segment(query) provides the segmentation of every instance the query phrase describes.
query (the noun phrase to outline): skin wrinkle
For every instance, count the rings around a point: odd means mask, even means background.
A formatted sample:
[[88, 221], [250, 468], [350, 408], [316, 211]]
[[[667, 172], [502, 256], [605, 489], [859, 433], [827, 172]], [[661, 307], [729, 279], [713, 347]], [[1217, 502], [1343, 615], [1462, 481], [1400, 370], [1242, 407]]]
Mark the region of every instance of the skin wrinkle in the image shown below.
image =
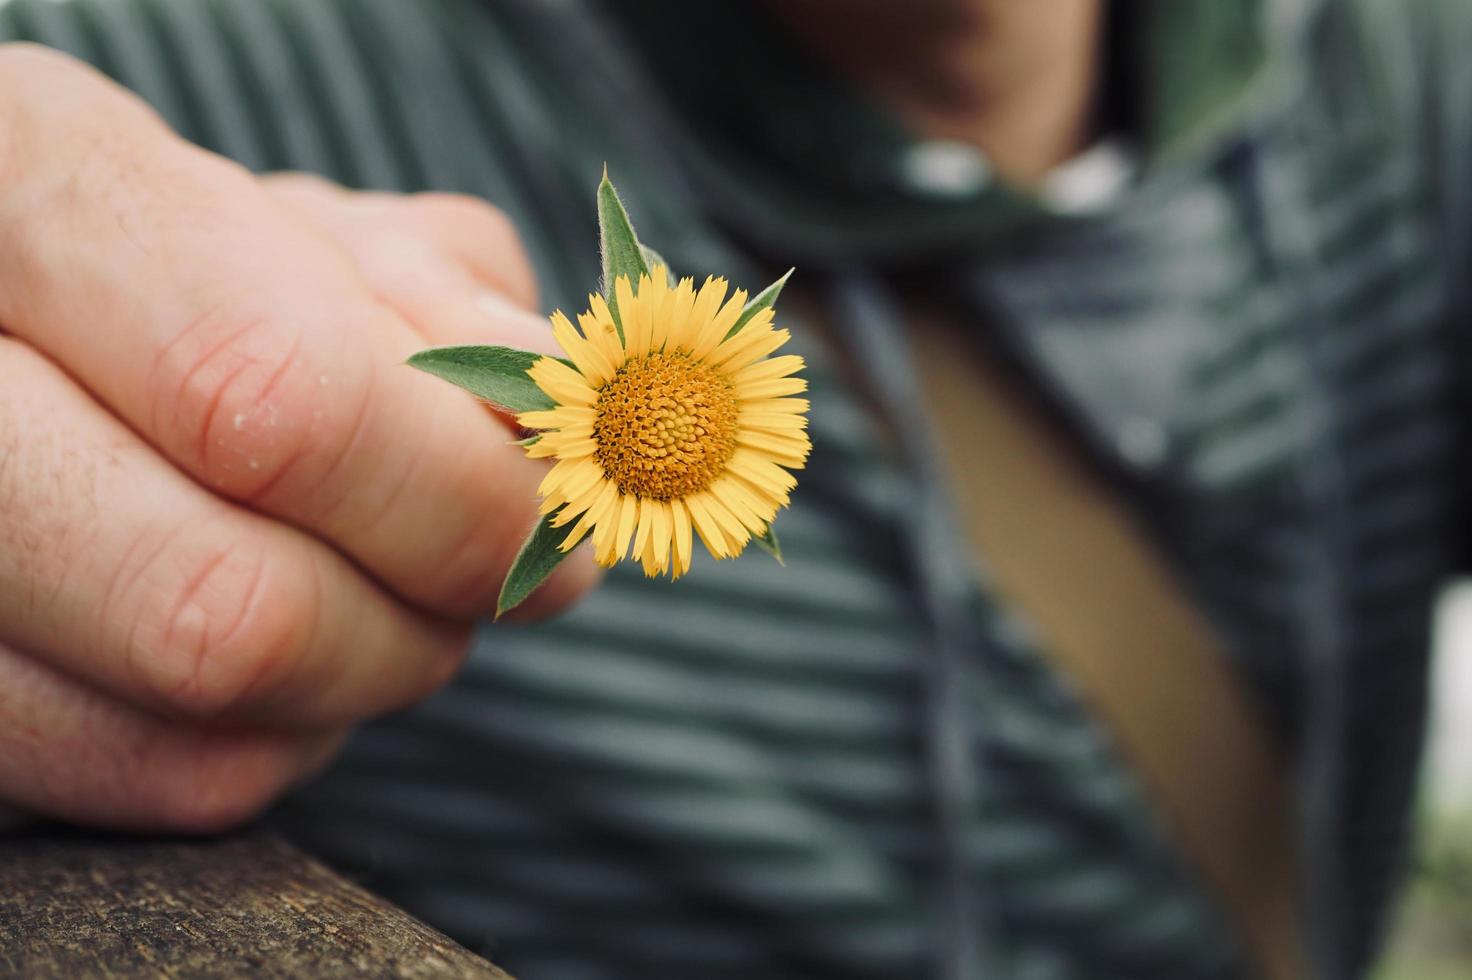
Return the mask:
[[[331, 483], [338, 470], [355, 451], [366, 432], [374, 403], [374, 394], [377, 384], [377, 370], [373, 362], [369, 360], [361, 388], [361, 394], [350, 420], [347, 437], [317, 481], [319, 485]], [[253, 505], [264, 499], [286, 475], [291, 466], [300, 461], [300, 457], [288, 458], [288, 463], [245, 501]], [[320, 523], [327, 524], [349, 498], [350, 493], [343, 493], [315, 515]], [[307, 438], [303, 440], [299, 453], [305, 454], [313, 449], [313, 431], [309, 429]]]
[[[268, 559], [263, 556], [256, 564], [243, 592], [244, 599], [239, 606], [239, 614], [220, 636], [215, 644], [217, 648], [228, 650], [232, 648], [232, 641], [243, 626], [257, 616]], [[277, 665], [288, 663], [290, 659], [283, 657], [257, 656], [254, 669], [246, 675], [235, 693], [229, 700], [227, 707], [250, 702], [258, 696], [266, 679]], [[320, 601], [312, 614], [314, 621], [320, 614]]]
[[[160, 348], [153, 358], [146, 376], [148, 390], [156, 392], [150, 408], [150, 432], [160, 432], [163, 428], [160, 422], [165, 393], [173, 395], [170, 401], [175, 416], [183, 401], [182, 393], [188, 391], [197, 373], [213, 362], [218, 353], [252, 330], [259, 328], [259, 321], [251, 320], [226, 335], [196, 358], [179, 381], [171, 384], [163, 383], [164, 363], [176, 349], [196, 334], [212, 325], [218, 316], [218, 310], [212, 309], [192, 319], [172, 338]], [[199, 441], [199, 457], [202, 465], [205, 459], [205, 440], [209, 426], [204, 426]], [[218, 402], [218, 396], [211, 401]]]
[[[137, 640], [138, 631], [142, 628], [144, 617], [143, 610], [138, 610], [129, 619], [129, 626], [123, 642], [123, 665], [128, 676], [139, 686], [147, 686], [148, 679], [140, 662], [140, 645]], [[173, 544], [189, 525], [181, 522], [165, 532], [147, 558], [140, 562], [136, 573], [128, 578], [129, 583], [143, 581], [146, 572]], [[106, 635], [106, 619], [99, 618], [98, 625], [99, 647], [103, 645], [100, 639]], [[122, 579], [125, 568], [120, 565], [115, 580]], [[110, 583], [109, 594], [114, 590]]]
[[[168, 623], [161, 644], [166, 649], [175, 650], [174, 634], [179, 631], [181, 618], [191, 607], [194, 599], [213, 573], [231, 557], [228, 549], [221, 549], [204, 564], [185, 584], [166, 621]], [[194, 648], [189, 659], [191, 667], [172, 690], [167, 692], [167, 697], [172, 704], [183, 701], [185, 693], [192, 688], [197, 703], [203, 690], [202, 676], [205, 658], [209, 655], [209, 623], [207, 617], [198, 631], [199, 635], [192, 644]]]
[[[252, 409], [244, 414], [248, 420], [259, 414], [262, 407], [270, 405], [270, 397], [286, 376], [301, 360], [302, 338], [297, 333], [278, 367], [273, 371], [262, 388], [251, 400]], [[221, 401], [217, 397], [204, 426], [206, 435], [213, 426], [214, 416]], [[220, 387], [222, 393], [227, 390], [237, 373], [222, 383]], [[259, 489], [255, 494], [258, 498], [264, 495]], [[303, 444], [309, 444], [311, 440], [303, 440]], [[283, 472], [290, 467], [282, 465]], [[270, 417], [274, 419], [276, 413], [272, 412]], [[275, 480], [269, 480], [268, 485], [273, 484]], [[247, 362], [252, 365], [257, 362]]]

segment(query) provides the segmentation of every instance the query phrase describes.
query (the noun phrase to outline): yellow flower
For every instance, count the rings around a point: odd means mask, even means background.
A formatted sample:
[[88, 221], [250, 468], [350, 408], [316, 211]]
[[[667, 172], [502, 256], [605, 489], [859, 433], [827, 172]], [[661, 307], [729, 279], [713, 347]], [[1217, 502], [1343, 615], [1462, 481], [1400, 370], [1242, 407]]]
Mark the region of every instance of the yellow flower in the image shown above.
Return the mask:
[[607, 567], [629, 554], [650, 577], [668, 570], [675, 579], [690, 569], [693, 530], [716, 559], [739, 555], [753, 535], [762, 535], [797, 483], [787, 470], [802, 468], [810, 450], [806, 417], [805, 380], [792, 376], [805, 366], [800, 355], [771, 356], [791, 335], [773, 327], [771, 308], [759, 311], [729, 338], [748, 297], [739, 289], [727, 300], [724, 279], [708, 279], [697, 291], [688, 277], [671, 288], [665, 268], [657, 267], [634, 288], [627, 277], [618, 277], [614, 289], [625, 337], [621, 341], [606, 301], [590, 295], [588, 311], [578, 316], [581, 334], [559, 310], [551, 318], [554, 335], [574, 367], [550, 356], [537, 360], [527, 372], [556, 407], [519, 414], [519, 423], [542, 433], [527, 455], [558, 460], [539, 487], [542, 514], [557, 512], [550, 523], [556, 528], [577, 521], [559, 546], [566, 553], [591, 531], [596, 560]]

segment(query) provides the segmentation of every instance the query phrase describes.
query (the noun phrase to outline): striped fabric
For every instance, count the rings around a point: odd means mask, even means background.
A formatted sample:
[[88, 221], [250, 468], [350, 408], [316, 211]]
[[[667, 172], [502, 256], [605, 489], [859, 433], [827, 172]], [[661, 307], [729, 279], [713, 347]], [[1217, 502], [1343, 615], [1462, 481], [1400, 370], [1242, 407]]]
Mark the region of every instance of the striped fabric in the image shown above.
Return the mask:
[[748, 73], [780, 64], [697, 29], [688, 4], [656, 47], [698, 53], [708, 69], [668, 87], [629, 48], [659, 4], [516, 0], [20, 0], [0, 5], [0, 38], [38, 39], [90, 61], [146, 97], [186, 136], [257, 169], [305, 168], [363, 188], [464, 190], [499, 203], [523, 231], [550, 305], [572, 305], [595, 279], [589, 188], [606, 159], [642, 229], [683, 272], [729, 271], [754, 286], [790, 255], [802, 259], [809, 286], [832, 301], [878, 401], [864, 400], [800, 323], [795, 342], [812, 361], [814, 458], [780, 528], [789, 562], [704, 563], [675, 587], [620, 570], [576, 612], [551, 625], [483, 630], [463, 675], [423, 706], [364, 728], [329, 774], [284, 805], [277, 819], [317, 851], [527, 980], [642, 978], [1214, 978], [1246, 975], [1237, 937], [1066, 680], [1053, 674], [1025, 624], [989, 599], [985, 572], [963, 554], [917, 441], [889, 415], [906, 400], [902, 329], [887, 277], [916, 269], [1036, 382], [1102, 470], [1129, 496], [1267, 706], [1297, 770], [1313, 945], [1325, 978], [1358, 977], [1372, 956], [1402, 860], [1423, 712], [1429, 607], [1434, 587], [1463, 555], [1452, 503], [1458, 453], [1466, 265], [1472, 69], [1460, 53], [1472, 16], [1456, 2], [1274, 3], [1259, 64], [1256, 3], [1153, 2], [1159, 76], [1190, 97], [1156, 113], [1175, 137], [1147, 159], [1146, 179], [1105, 215], [1064, 219], [998, 188], [838, 187], [836, 170], [870, 179], [917, 149], [835, 111], [778, 134], [751, 131], [747, 148], [849, 146], [852, 166], [808, 168], [743, 156], [692, 125], [682, 95], [725, 83], [720, 59]]

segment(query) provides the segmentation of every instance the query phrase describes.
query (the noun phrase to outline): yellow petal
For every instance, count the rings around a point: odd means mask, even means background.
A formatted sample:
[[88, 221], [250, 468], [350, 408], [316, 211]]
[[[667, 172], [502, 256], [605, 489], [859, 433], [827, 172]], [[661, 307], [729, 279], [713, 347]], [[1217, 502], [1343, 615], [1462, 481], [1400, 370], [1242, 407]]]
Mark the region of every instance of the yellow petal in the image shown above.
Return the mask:
[[713, 557], [718, 560], [728, 557], [732, 553], [720, 525], [707, 507], [705, 499], [699, 493], [682, 499], [690, 513], [695, 530]]
[[619, 319], [623, 332], [623, 347], [626, 358], [635, 355], [634, 336], [635, 303], [634, 286], [626, 276], [620, 276], [616, 279], [614, 292], [620, 314]]
[[626, 348], [630, 357], [638, 357], [649, 353], [652, 324], [651, 319], [653, 308], [652, 298], [654, 293], [653, 281], [646, 275], [639, 278], [634, 297], [629, 306], [625, 306], [620, 295], [620, 311], [626, 337]]
[[566, 316], [560, 310], [554, 312], [550, 319], [554, 338], [571, 359], [588, 383], [595, 387], [606, 383], [613, 375], [614, 369], [607, 357], [576, 330]]
[[671, 502], [673, 550], [673, 578], [677, 578], [688, 572], [692, 557], [692, 537], [691, 520], [688, 509], [682, 500], [676, 499]]
[[727, 473], [728, 478], [740, 482], [744, 489], [760, 504], [759, 512], [763, 513], [770, 512], [774, 517], [778, 510], [789, 505], [791, 496], [785, 491], [776, 490], [768, 486], [759, 486], [744, 476], [734, 473]]
[[669, 325], [665, 343], [667, 350], [688, 349], [689, 343], [693, 336], [690, 330], [690, 320], [695, 301], [695, 292], [692, 278], [686, 277], [681, 279], [673, 293], [669, 315]]
[[725, 279], [708, 277], [697, 293], [686, 331], [686, 335], [677, 348], [688, 351], [692, 348], [703, 329], [716, 314], [725, 295], [728, 285]]
[[757, 399], [744, 401], [740, 406], [740, 411], [802, 413], [807, 413], [810, 408], [810, 400], [803, 398], [781, 398], [777, 399]]
[[595, 502], [586, 510], [568, 535], [558, 547], [563, 552], [570, 551], [589, 529], [599, 525], [603, 521], [612, 503], [617, 498], [617, 487], [610, 481], [604, 481], [600, 486]]
[[[653, 525], [653, 517], [655, 506], [655, 502], [649, 498], [639, 498], [639, 515], [637, 527], [632, 547], [632, 555], [636, 558], [642, 559], [648, 549], [650, 536]], [[649, 567], [646, 563], [646, 573]]]
[[790, 340], [790, 331], [785, 329], [761, 330], [747, 334], [749, 326], [726, 343], [731, 346], [723, 345], [710, 355], [710, 363], [728, 372], [736, 372], [770, 355]]
[[590, 526], [581, 522], [571, 530], [558, 545], [559, 551], [565, 553], [571, 551], [587, 532]]
[[702, 502], [721, 527], [731, 548], [731, 555], [739, 554], [749, 539], [751, 533], [720, 499], [708, 490], [701, 494]]
[[748, 383], [773, 379], [790, 375], [805, 367], [805, 360], [801, 355], [789, 354], [762, 360], [731, 373], [732, 383], [737, 386]]
[[653, 562], [660, 571], [664, 571], [668, 566], [671, 544], [671, 503], [663, 501], [654, 501], [654, 510], [652, 532]]
[[591, 425], [597, 415], [593, 408], [585, 406], [562, 405], [550, 410], [536, 410], [520, 413], [516, 417], [518, 424], [525, 428], [542, 430], [563, 428], [574, 425]]
[[555, 527], [564, 526], [593, 507], [606, 492], [606, 485], [612, 485], [600, 475], [599, 479], [576, 495], [570, 495], [566, 506], [553, 517], [551, 523]]
[[771, 518], [763, 519], [757, 512], [744, 488], [731, 477], [715, 481], [708, 490], [750, 534], [758, 535], [764, 532]]
[[590, 310], [597, 323], [597, 332], [601, 340], [600, 346], [604, 349], [610, 361], [616, 368], [622, 366], [627, 357], [623, 343], [619, 338], [618, 330], [614, 322], [611, 311], [604, 297], [594, 293], [590, 297]]
[[542, 391], [558, 403], [591, 406], [596, 402], [596, 392], [578, 372], [552, 357], [541, 357], [526, 372]]
[[612, 565], [618, 558], [615, 552], [622, 496], [616, 493], [610, 502], [594, 520], [592, 535], [596, 562], [605, 567]]
[[629, 494], [623, 496], [621, 500], [618, 521], [617, 538], [615, 548], [615, 560], [621, 560], [628, 552], [628, 548], [636, 526], [640, 499], [633, 495]]
[[596, 451], [597, 445], [593, 439], [580, 433], [568, 434], [561, 431], [552, 431], [544, 434], [539, 442], [528, 448], [528, 455], [533, 455], [532, 451], [546, 448], [546, 455], [554, 455], [563, 459], [591, 456]]
[[791, 468], [802, 468], [811, 448], [810, 442], [802, 434], [784, 435], [748, 430], [738, 432], [737, 439], [738, 445], [752, 448], [767, 455], [782, 465]]
[[527, 457], [534, 459], [555, 457], [558, 453], [558, 447], [548, 443], [545, 438], [525, 448]]
[[585, 493], [598, 482], [602, 475], [601, 469], [590, 458], [579, 458], [559, 460], [541, 481], [537, 492], [539, 496], [548, 497], [555, 493], [570, 501]]
[[665, 266], [660, 266], [651, 272], [655, 286], [650, 301], [650, 333], [649, 348], [651, 352], [659, 352], [666, 347], [671, 327], [671, 313], [675, 298], [675, 292], [669, 288]]
[[806, 429], [809, 423], [805, 416], [791, 413], [751, 412], [739, 412], [738, 417], [738, 427], [777, 432], [791, 432]]
[[[719, 347], [736, 322], [747, 301], [747, 291], [737, 289], [718, 312], [702, 326], [691, 348], [691, 356], [703, 360]], [[743, 334], [762, 314], [758, 314], [742, 328]], [[769, 315], [766, 322], [770, 322]]]
[[772, 461], [755, 450], [739, 447], [727, 463], [728, 470], [744, 477], [756, 486], [784, 496], [796, 486], [796, 479]]
[[798, 377], [785, 377], [741, 384], [736, 386], [736, 397], [741, 401], [772, 399], [802, 393], [809, 385], [805, 379]]
[[646, 578], [652, 578], [657, 576], [661, 570], [656, 563], [652, 544], [647, 544], [645, 549], [638, 557]]

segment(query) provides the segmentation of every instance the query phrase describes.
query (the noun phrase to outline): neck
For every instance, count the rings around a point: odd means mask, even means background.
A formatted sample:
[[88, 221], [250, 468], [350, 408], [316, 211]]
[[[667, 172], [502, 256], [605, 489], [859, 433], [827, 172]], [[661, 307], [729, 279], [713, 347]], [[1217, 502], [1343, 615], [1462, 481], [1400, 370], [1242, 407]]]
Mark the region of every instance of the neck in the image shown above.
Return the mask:
[[1096, 134], [1104, 0], [932, 0], [898, 3], [888, 0], [767, 0], [793, 29], [825, 57], [898, 112], [922, 136], [963, 141], [981, 149], [1000, 176], [1026, 186], [1083, 150]]

